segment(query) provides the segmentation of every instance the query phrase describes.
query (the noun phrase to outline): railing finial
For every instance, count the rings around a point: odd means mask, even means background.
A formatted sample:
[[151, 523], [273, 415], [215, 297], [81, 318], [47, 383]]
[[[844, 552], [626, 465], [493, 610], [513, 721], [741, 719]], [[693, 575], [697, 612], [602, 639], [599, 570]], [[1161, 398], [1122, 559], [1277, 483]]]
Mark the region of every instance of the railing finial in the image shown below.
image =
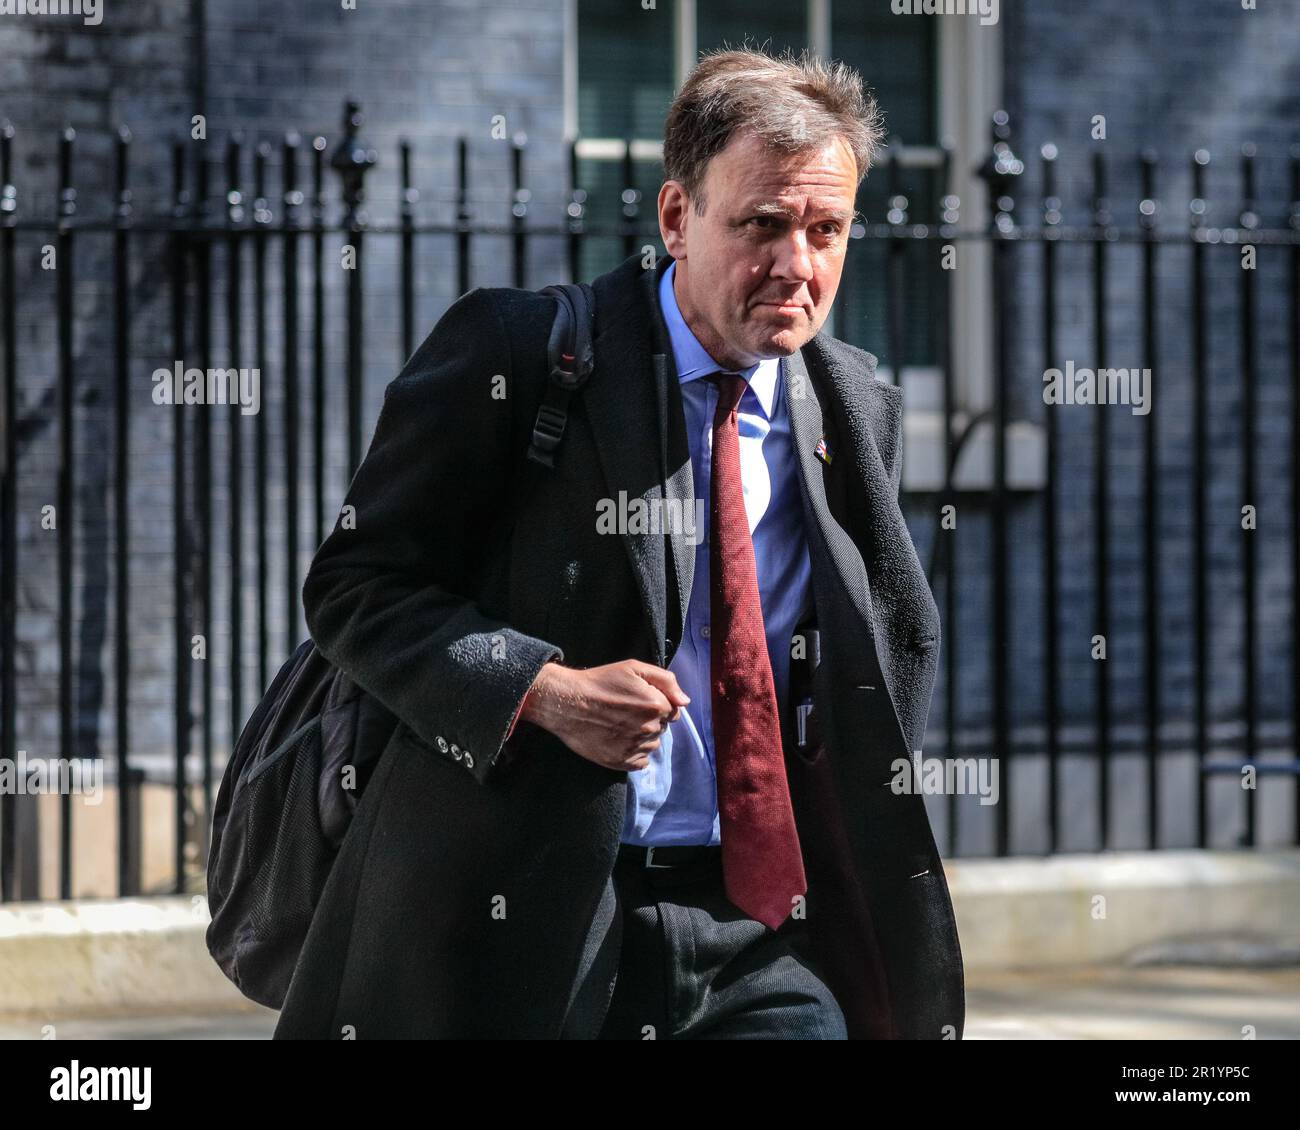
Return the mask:
[[366, 173], [379, 161], [376, 150], [362, 142], [358, 135], [363, 118], [359, 103], [349, 98], [344, 104], [344, 136], [331, 159], [331, 165], [341, 176], [343, 185], [342, 194], [345, 207], [345, 221], [349, 227], [363, 227], [368, 219], [361, 207], [364, 201], [364, 180]]
[[991, 228], [1000, 232], [1010, 232], [1015, 226], [1014, 216], [1015, 200], [1013, 193], [1016, 178], [1023, 174], [1024, 164], [1014, 153], [1010, 144], [1010, 115], [1004, 110], [996, 110], [991, 119], [992, 148], [989, 154], [975, 172], [988, 186]]

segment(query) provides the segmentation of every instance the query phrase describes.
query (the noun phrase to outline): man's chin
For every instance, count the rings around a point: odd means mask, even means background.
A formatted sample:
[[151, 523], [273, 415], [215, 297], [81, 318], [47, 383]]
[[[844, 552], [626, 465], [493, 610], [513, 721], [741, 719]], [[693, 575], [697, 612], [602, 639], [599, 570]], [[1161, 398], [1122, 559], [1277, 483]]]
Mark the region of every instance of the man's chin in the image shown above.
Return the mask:
[[814, 335], [808, 331], [810, 327], [805, 326], [801, 328], [789, 328], [767, 336], [759, 349], [755, 351], [764, 358], [786, 357], [796, 353]]

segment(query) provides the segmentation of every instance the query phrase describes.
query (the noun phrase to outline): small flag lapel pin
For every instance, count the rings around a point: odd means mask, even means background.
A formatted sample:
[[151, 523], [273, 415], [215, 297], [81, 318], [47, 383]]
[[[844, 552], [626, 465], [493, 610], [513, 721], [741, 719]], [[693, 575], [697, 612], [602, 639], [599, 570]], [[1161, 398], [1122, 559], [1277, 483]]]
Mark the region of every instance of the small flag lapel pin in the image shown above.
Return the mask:
[[833, 456], [824, 436], [818, 442], [815, 448], [815, 455], [823, 462], [827, 465], [831, 465]]

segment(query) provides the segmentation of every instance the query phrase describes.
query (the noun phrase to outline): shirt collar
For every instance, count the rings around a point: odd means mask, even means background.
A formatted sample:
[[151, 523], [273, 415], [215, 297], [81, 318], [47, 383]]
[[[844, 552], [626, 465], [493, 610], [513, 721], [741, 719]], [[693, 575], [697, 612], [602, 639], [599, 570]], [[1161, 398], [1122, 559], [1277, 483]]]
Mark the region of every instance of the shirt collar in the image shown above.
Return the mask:
[[[675, 261], [662, 273], [658, 290], [659, 303], [669, 334], [679, 380], [682, 384], [718, 371], [720, 366], [700, 343], [685, 321], [676, 302], [674, 289]], [[757, 398], [766, 417], [772, 420], [778, 376], [780, 371], [780, 358], [762, 359], [754, 365], [740, 372]]]

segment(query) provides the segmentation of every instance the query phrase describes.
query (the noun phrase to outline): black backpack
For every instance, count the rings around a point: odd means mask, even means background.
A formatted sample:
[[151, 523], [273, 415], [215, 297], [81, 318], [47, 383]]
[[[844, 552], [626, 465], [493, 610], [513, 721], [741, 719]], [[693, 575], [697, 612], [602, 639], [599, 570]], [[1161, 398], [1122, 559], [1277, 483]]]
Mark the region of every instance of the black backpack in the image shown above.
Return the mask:
[[[214, 807], [207, 871], [207, 896], [212, 919], [204, 936], [211, 956], [244, 996], [271, 1008], [281, 1008], [322, 891], [365, 786], [397, 726], [397, 717], [325, 658], [308, 637], [284, 663], [241, 732], [225, 769]], [[586, 284], [562, 284], [541, 290], [557, 297], [558, 308], [548, 341], [549, 383], [535, 422], [528, 458], [549, 468], [565, 431], [569, 401], [591, 375], [594, 293]]]

